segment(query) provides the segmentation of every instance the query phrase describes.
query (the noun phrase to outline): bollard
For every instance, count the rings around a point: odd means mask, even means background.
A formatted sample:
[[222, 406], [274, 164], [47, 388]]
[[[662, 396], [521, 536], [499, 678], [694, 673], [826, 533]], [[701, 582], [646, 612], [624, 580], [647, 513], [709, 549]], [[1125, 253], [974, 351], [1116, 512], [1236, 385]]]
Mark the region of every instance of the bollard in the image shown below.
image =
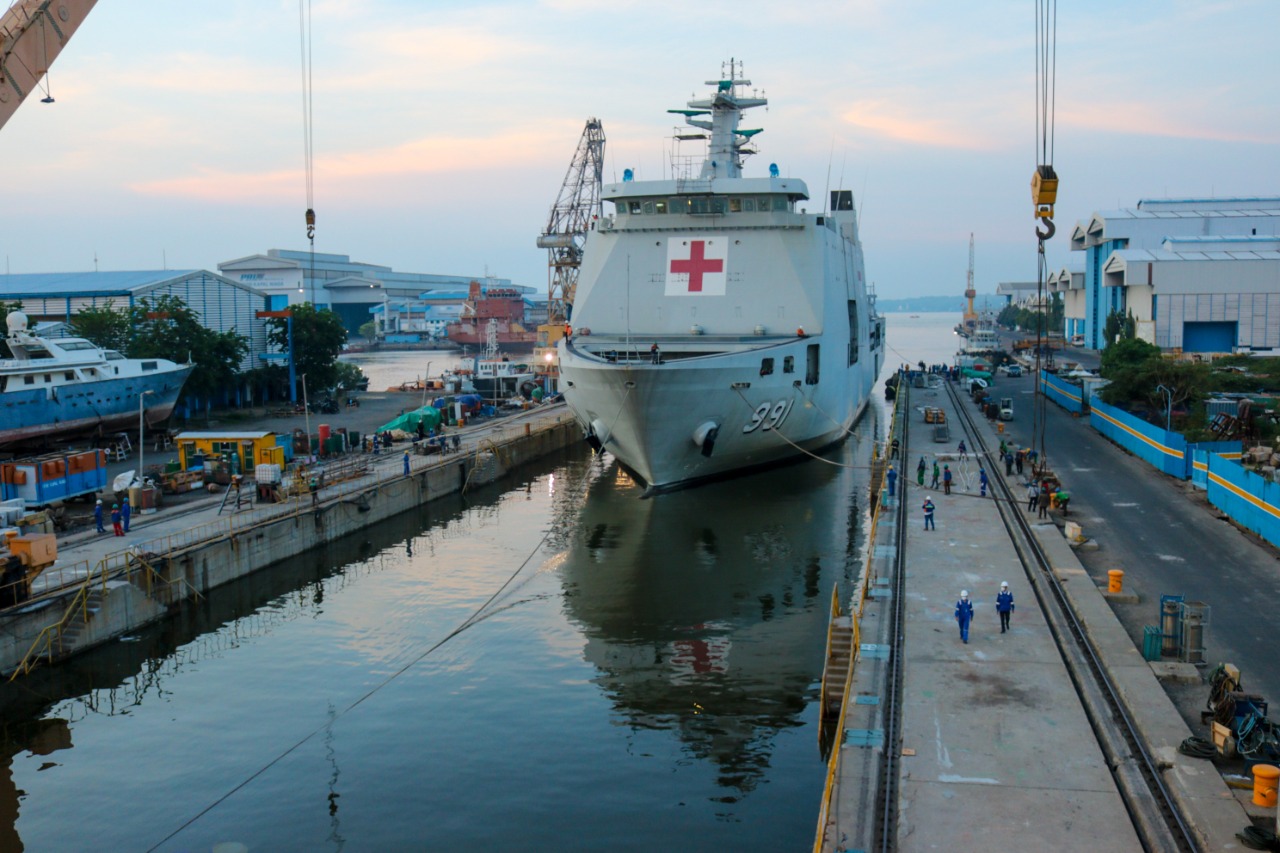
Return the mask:
[[1260, 764], [1253, 767], [1254, 782], [1252, 802], [1256, 805], [1266, 807], [1277, 807], [1277, 784], [1280, 779], [1280, 768], [1272, 765]]
[[1108, 570], [1108, 577], [1109, 581], [1108, 588], [1109, 593], [1122, 593], [1124, 570]]

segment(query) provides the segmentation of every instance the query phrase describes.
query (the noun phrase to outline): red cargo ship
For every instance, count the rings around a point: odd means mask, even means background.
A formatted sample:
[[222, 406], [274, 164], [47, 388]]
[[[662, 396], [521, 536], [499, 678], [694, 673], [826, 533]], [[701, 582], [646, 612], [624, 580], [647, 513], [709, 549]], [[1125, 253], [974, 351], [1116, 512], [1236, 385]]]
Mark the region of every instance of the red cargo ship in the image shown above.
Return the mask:
[[536, 330], [526, 329], [523, 325], [525, 307], [523, 293], [513, 288], [484, 288], [476, 281], [470, 283], [469, 296], [463, 307], [459, 320], [448, 324], [446, 331], [448, 339], [460, 345], [483, 346], [486, 342], [486, 331], [490, 321], [496, 322], [498, 346], [505, 349], [528, 349], [533, 347], [537, 336]]

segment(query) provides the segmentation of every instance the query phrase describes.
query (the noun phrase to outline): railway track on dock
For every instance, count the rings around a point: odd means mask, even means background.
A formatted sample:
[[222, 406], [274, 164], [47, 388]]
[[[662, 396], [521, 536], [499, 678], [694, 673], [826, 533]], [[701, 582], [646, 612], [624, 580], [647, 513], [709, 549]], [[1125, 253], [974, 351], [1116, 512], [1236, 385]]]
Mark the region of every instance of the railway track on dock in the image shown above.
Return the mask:
[[[1021, 497], [1013, 494], [1006, 480], [997, 473], [990, 479], [1000, 514], [1075, 687], [1137, 833], [1147, 851], [1199, 851], [1195, 834], [1174, 802], [1154, 756], [1148, 750], [1133, 719], [1071, 607], [1028, 520], [1021, 511]], [[991, 462], [987, 469], [997, 471], [995, 455], [989, 455], [988, 438], [975, 421], [971, 403], [959, 394], [952, 383], [946, 383], [963, 437], [972, 449]], [[893, 658], [897, 660], [902, 639], [901, 627], [895, 624]], [[902, 573], [897, 566], [895, 598], [899, 600]], [[886, 785], [896, 785], [896, 765], [892, 776], [886, 776]], [[893, 825], [888, 813], [880, 815], [887, 829]], [[881, 837], [891, 841], [894, 834], [886, 832]]]

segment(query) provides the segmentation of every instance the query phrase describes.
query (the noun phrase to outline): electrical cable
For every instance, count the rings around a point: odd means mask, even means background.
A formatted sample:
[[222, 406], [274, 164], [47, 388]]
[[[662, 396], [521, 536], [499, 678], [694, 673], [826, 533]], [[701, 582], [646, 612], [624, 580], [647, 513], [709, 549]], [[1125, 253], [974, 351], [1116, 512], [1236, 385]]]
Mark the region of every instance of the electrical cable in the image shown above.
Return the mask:
[[1275, 832], [1271, 830], [1250, 825], [1235, 834], [1241, 843], [1248, 848], [1257, 850], [1280, 851], [1280, 843]]
[[1200, 759], [1211, 759], [1215, 756], [1217, 751], [1212, 742], [1198, 736], [1188, 736], [1179, 745], [1178, 750], [1181, 754]]

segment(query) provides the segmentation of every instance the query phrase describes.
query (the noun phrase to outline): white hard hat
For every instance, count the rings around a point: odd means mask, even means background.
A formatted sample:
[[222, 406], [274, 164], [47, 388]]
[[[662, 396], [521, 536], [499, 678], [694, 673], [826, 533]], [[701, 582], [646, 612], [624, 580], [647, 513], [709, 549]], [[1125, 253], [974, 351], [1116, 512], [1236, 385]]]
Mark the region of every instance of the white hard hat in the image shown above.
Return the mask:
[[962, 599], [967, 598], [969, 594], [967, 590], [962, 590], [960, 595]]
[[1001, 582], [1000, 586], [1003, 588], [1008, 588], [1009, 585], [1008, 582]]

